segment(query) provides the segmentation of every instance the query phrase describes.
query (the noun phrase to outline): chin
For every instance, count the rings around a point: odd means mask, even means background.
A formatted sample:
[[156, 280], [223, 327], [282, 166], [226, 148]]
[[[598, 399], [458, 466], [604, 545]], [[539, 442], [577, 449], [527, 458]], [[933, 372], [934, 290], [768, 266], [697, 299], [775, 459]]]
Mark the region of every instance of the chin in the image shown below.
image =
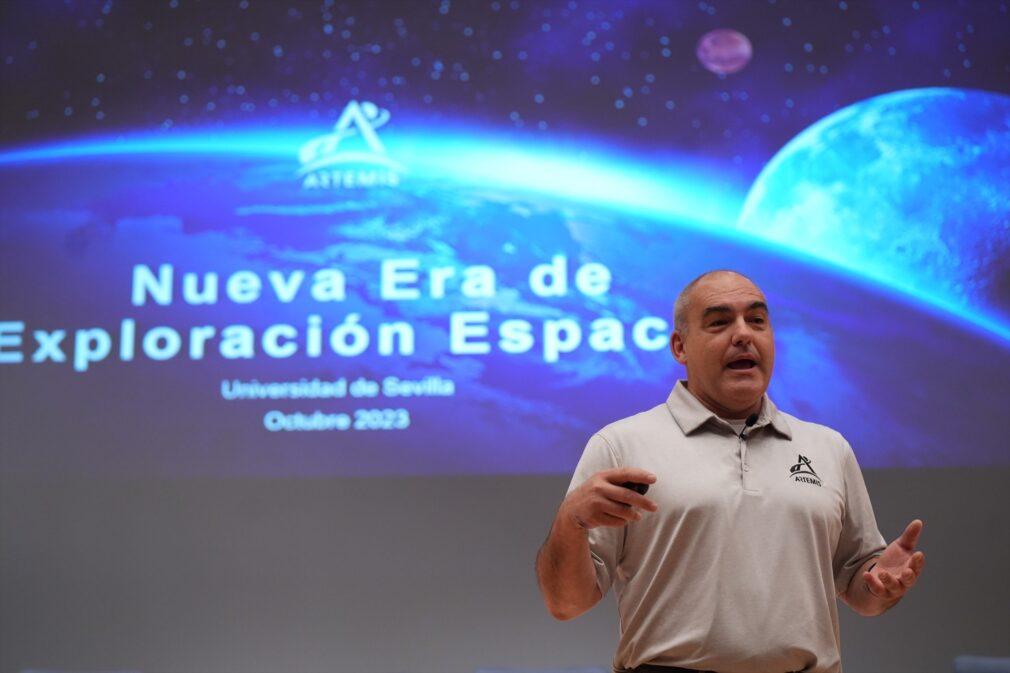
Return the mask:
[[752, 384], [741, 384], [730, 386], [726, 389], [727, 399], [733, 400], [735, 408], [742, 409], [747, 409], [760, 403], [767, 387], [758, 381]]

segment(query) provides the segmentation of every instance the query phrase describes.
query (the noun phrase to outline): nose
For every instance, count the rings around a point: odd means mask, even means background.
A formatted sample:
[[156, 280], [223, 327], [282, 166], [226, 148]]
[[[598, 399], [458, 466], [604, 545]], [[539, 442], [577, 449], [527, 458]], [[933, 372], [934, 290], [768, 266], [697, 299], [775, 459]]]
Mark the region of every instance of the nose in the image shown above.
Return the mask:
[[732, 339], [732, 345], [737, 346], [745, 346], [753, 343], [753, 330], [744, 317], [740, 317], [733, 322], [733, 331], [731, 335]]

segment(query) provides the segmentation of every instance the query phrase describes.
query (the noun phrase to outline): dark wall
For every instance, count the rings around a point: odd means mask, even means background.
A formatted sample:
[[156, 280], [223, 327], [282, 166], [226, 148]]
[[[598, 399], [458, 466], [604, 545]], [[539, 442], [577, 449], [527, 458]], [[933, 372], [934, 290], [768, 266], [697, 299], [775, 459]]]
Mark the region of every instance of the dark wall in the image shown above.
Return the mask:
[[[568, 481], [566, 477], [398, 479], [392, 480], [2, 483], [0, 497], [0, 672], [29, 669], [162, 671], [202, 673], [353, 671], [469, 672], [480, 666], [521, 667], [607, 665], [616, 641], [616, 613], [611, 595], [591, 613], [569, 623], [555, 623], [541, 606], [532, 563]], [[965, 470], [873, 471], [865, 474], [884, 536], [893, 539], [910, 518], [923, 517], [927, 566], [919, 586], [892, 612], [876, 619], [858, 618], [843, 608], [843, 657], [848, 671], [945, 671], [958, 653], [1007, 654], [1010, 612], [1009, 470]]]

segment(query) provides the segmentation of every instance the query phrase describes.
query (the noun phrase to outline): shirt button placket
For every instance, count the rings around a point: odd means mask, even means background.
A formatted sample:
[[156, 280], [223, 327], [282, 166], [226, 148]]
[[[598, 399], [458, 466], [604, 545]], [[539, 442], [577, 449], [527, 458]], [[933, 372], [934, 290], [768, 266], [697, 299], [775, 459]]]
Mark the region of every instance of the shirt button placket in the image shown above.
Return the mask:
[[741, 465], [741, 480], [742, 486], [745, 491], [752, 491], [756, 490], [747, 449], [748, 449], [747, 440], [745, 437], [737, 437], [740, 443], [739, 450]]

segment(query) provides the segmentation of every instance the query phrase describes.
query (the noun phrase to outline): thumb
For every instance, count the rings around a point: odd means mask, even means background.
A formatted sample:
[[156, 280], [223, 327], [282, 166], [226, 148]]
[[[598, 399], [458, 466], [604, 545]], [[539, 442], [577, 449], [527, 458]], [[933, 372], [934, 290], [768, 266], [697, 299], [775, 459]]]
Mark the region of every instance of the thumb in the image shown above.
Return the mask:
[[902, 547], [909, 550], [914, 549], [917, 544], [923, 528], [923, 521], [916, 519], [909, 524], [899, 538], [898, 544]]
[[604, 473], [607, 480], [611, 483], [619, 485], [627, 481], [650, 484], [655, 483], [657, 479], [656, 475], [651, 472], [641, 468], [633, 467], [622, 467], [609, 470]]

